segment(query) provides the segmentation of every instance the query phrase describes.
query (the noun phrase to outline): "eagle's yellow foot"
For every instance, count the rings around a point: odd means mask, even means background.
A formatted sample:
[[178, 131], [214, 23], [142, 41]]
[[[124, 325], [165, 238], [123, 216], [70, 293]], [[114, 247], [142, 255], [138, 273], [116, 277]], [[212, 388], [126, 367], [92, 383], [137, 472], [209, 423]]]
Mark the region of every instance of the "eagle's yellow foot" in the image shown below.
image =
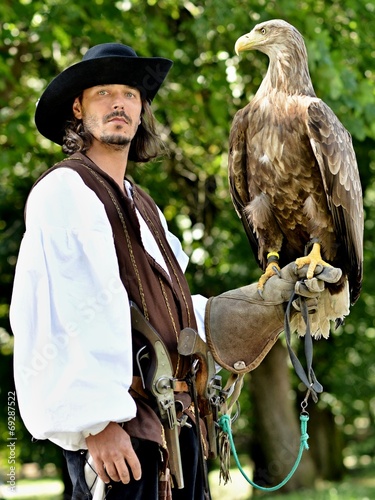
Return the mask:
[[324, 267], [333, 267], [323, 260], [321, 256], [320, 248], [321, 248], [319, 243], [314, 243], [311, 252], [307, 256], [295, 259], [296, 264], [298, 269], [299, 269], [308, 264], [307, 279], [311, 279], [314, 275], [314, 272], [317, 266], [320, 265]]
[[267, 256], [267, 266], [264, 273], [263, 273], [258, 281], [257, 290], [260, 296], [263, 297], [263, 292], [264, 286], [268, 279], [275, 275], [280, 275], [280, 268], [278, 262], [279, 255], [275, 252], [270, 252]]

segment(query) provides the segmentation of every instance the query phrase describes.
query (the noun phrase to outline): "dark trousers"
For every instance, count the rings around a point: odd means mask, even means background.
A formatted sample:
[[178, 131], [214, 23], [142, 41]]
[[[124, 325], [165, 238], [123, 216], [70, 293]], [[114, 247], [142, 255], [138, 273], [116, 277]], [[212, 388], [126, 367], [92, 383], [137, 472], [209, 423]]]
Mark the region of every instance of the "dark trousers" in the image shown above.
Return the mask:
[[[106, 500], [158, 500], [158, 484], [159, 468], [161, 457], [159, 446], [153, 442], [136, 439], [132, 439], [134, 449], [140, 461], [142, 469], [142, 478], [138, 481], [132, 480], [126, 485], [120, 482], [111, 482], [107, 489]], [[173, 500], [204, 500], [204, 491], [202, 474], [199, 465], [197, 436], [194, 428], [182, 427], [180, 435], [180, 443], [182, 463], [184, 478], [184, 489], [172, 488]], [[86, 451], [78, 451], [74, 452], [65, 450], [64, 454], [73, 486], [72, 500], [91, 500], [92, 496], [84, 477], [84, 470]]]

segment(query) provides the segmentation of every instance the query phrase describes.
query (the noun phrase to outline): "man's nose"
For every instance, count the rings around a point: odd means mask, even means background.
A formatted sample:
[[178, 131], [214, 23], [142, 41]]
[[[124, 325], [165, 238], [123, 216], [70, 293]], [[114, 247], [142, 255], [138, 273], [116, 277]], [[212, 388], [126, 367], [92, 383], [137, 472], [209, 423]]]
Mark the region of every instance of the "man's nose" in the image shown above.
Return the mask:
[[113, 95], [113, 97], [112, 106], [114, 110], [118, 110], [120, 109], [124, 110], [125, 106], [126, 97], [120, 92], [119, 92]]

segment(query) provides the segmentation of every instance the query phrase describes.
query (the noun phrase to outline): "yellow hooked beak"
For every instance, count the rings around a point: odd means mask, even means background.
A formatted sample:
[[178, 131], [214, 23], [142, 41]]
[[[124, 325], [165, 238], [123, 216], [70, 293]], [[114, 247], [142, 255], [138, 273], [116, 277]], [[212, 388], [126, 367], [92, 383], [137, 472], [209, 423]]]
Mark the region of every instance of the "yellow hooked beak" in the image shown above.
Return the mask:
[[257, 33], [253, 31], [250, 32], [242, 36], [236, 41], [234, 49], [236, 54], [239, 55], [239, 53], [248, 50], [253, 50], [258, 44], [262, 39], [262, 37]]

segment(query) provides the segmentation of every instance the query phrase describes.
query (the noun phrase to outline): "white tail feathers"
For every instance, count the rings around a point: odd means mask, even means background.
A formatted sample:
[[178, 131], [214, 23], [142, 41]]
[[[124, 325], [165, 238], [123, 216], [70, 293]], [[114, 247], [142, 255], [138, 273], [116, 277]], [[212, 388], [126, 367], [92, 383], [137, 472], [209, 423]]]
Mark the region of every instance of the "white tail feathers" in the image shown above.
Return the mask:
[[[340, 293], [331, 295], [328, 289], [326, 289], [319, 295], [317, 311], [309, 315], [311, 334], [314, 338], [318, 339], [322, 337], [326, 339], [328, 338], [330, 333], [331, 322], [343, 318], [349, 314], [349, 310], [350, 302], [348, 281], [346, 281], [344, 288]], [[300, 312], [293, 317], [291, 321], [291, 330], [295, 332], [300, 336], [304, 336], [306, 331], [306, 326], [301, 314]]]

